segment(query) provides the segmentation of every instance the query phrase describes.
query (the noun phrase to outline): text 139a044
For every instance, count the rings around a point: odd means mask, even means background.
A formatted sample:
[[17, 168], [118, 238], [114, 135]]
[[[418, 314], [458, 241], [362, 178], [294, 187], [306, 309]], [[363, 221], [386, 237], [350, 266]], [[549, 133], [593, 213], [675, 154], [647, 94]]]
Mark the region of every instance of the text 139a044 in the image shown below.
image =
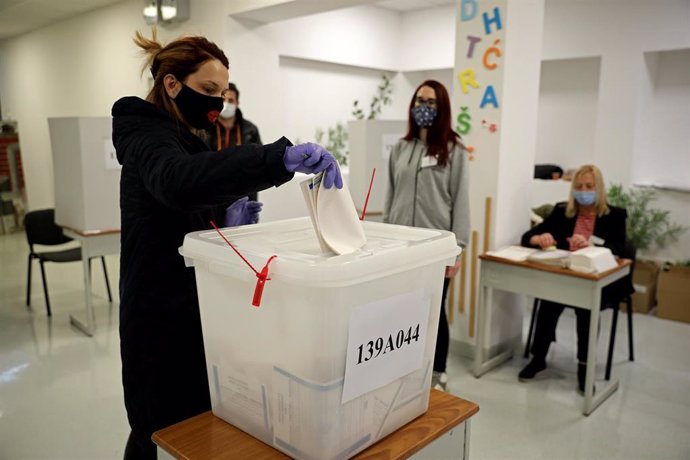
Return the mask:
[[419, 323], [415, 326], [410, 326], [407, 331], [399, 330], [396, 335], [390, 334], [387, 338], [379, 337], [357, 347], [358, 353], [358, 359], [356, 364], [360, 364], [376, 358], [385, 354], [399, 349], [406, 345], [410, 345], [413, 341], [416, 342], [419, 340]]

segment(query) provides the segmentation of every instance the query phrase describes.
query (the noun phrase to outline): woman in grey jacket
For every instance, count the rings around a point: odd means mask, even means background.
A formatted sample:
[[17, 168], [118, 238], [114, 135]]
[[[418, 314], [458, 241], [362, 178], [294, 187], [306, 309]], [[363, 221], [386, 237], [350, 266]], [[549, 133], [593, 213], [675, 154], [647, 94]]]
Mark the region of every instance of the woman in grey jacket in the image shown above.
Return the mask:
[[[393, 147], [389, 161], [389, 183], [384, 214], [384, 222], [402, 225], [446, 230], [454, 232], [459, 246], [465, 247], [469, 238], [470, 227], [469, 222], [468, 171], [465, 150], [458, 134], [452, 131], [450, 101], [446, 88], [438, 81], [427, 80], [418, 87], [410, 101], [407, 134]], [[447, 379], [446, 368], [449, 340], [449, 330], [444, 306], [448, 286], [459, 267], [459, 260], [455, 265], [447, 267], [444, 280], [441, 309], [434, 362], [432, 386], [445, 390]]]

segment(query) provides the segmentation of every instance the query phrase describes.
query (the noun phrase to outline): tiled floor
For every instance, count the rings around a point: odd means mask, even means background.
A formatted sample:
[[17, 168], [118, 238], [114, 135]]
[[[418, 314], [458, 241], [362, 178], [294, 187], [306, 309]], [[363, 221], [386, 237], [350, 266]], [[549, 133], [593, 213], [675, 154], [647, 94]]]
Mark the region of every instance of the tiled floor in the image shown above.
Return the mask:
[[[560, 322], [557, 342], [552, 348], [544, 378], [529, 384], [518, 383], [516, 376], [525, 361], [519, 357], [478, 379], [471, 377], [468, 360], [452, 355], [449, 362], [449, 390], [454, 394], [478, 403], [481, 411], [472, 419], [470, 455], [475, 459], [690, 459], [690, 325], [635, 314], [636, 363], [627, 362], [627, 336], [625, 327], [619, 326], [614, 372], [620, 377], [621, 385], [618, 391], [588, 418], [581, 415], [582, 398], [575, 393], [574, 314], [565, 312]], [[94, 338], [88, 338], [69, 326], [69, 314], [83, 312], [81, 264], [47, 265], [53, 312], [52, 321], [46, 317], [38, 269], [36, 264], [32, 295], [33, 311], [25, 308], [26, 257], [27, 249], [23, 233], [0, 236], [0, 459], [121, 459], [128, 430], [122, 399], [116, 303], [111, 307], [105, 299], [105, 290], [99, 265], [94, 265], [94, 286], [98, 329]], [[113, 287], [117, 286], [117, 256], [107, 257]], [[608, 338], [609, 314], [604, 315], [601, 330], [602, 339]], [[602, 344], [599, 357], [605, 356]]]

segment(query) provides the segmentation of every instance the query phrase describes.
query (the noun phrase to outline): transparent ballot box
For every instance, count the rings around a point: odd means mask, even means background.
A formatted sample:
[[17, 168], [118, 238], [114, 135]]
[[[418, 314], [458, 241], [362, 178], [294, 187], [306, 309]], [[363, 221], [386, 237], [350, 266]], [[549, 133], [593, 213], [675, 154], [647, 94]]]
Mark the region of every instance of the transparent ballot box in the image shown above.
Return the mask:
[[[215, 230], [187, 234], [181, 252], [189, 266], [193, 264], [196, 276], [213, 414], [292, 457], [300, 459], [339, 459], [353, 456], [427, 410], [445, 267], [453, 264], [460, 250], [451, 232], [362, 221], [367, 243], [358, 251], [344, 255], [323, 252], [308, 217], [219, 230], [224, 238]], [[260, 272], [272, 256], [263, 292], [259, 292], [257, 275], [239, 255]]]

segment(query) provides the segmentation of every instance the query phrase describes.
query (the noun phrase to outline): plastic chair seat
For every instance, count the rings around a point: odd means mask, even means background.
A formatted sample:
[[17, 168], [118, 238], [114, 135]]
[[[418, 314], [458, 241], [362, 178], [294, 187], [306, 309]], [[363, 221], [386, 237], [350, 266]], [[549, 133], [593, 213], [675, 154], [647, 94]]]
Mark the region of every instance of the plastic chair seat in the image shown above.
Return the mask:
[[[24, 225], [27, 241], [29, 245], [26, 305], [30, 308], [31, 296], [32, 262], [39, 259], [47, 313], [48, 317], [52, 315], [47, 283], [44, 266], [45, 262], [53, 262], [60, 263], [82, 261], [82, 251], [80, 247], [54, 251], [34, 252], [34, 245], [49, 246], [58, 246], [73, 240], [64, 235], [61, 227], [56, 224], [54, 208], [28, 212], [24, 217]], [[99, 256], [102, 263], [107, 293], [109, 302], [112, 302], [112, 297], [105, 259], [103, 256]], [[89, 273], [91, 268], [91, 257], [88, 264]]]
[[74, 248], [61, 251], [51, 251], [36, 253], [34, 253], [35, 257], [40, 260], [44, 262], [54, 262], [58, 263], [80, 261], [82, 258], [81, 248], [76, 247], [78, 248]]

